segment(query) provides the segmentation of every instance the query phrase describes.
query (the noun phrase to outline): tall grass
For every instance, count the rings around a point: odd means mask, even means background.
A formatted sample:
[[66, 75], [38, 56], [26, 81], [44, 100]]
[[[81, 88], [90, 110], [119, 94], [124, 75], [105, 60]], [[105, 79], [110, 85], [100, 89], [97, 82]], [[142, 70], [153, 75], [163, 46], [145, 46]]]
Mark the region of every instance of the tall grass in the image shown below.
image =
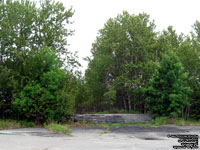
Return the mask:
[[51, 123], [47, 125], [45, 123], [44, 127], [49, 130], [56, 133], [63, 133], [67, 135], [70, 135], [71, 131], [68, 127], [67, 125], [63, 125], [54, 123]]
[[21, 127], [20, 123], [16, 122], [18, 121], [10, 120], [0, 120], [0, 130], [14, 128], [20, 128]]
[[179, 126], [190, 125], [195, 125], [199, 126], [200, 124], [200, 120], [196, 120], [188, 119], [187, 120], [183, 118], [172, 118], [174, 119], [167, 117], [160, 117], [156, 118], [153, 122], [152, 120], [152, 124], [161, 125], [165, 125], [170, 124]]

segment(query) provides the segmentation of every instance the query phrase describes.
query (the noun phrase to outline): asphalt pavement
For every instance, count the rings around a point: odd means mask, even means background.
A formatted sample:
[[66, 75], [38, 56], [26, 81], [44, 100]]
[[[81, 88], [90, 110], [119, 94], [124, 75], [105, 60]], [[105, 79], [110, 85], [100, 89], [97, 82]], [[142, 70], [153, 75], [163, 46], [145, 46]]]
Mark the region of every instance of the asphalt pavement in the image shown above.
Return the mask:
[[123, 126], [118, 128], [114, 127], [110, 127], [106, 132], [104, 128], [94, 127], [72, 127], [72, 133], [70, 136], [59, 133], [53, 133], [43, 128], [24, 128], [20, 129], [0, 130], [0, 150], [173, 150], [173, 146], [182, 144], [178, 143], [178, 138], [169, 138], [168, 134], [181, 135], [200, 135], [200, 126], [186, 126], [182, 127], [172, 126], [164, 126], [160, 128], [147, 127], [135, 126]]

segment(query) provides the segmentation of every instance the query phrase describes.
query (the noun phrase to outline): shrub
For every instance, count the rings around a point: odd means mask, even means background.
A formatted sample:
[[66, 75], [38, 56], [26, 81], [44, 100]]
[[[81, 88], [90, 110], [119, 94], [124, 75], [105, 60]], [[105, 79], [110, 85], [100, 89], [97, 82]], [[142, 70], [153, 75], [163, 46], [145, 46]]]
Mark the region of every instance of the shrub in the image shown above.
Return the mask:
[[[27, 64], [27, 71], [25, 75], [21, 77], [21, 81], [20, 79], [15, 86], [15, 90], [13, 91], [13, 95], [12, 105], [15, 112], [18, 113], [21, 119], [25, 119], [30, 121], [34, 121], [37, 123], [49, 121], [64, 121], [67, 115], [74, 113], [74, 105], [76, 93], [76, 89], [73, 87], [77, 84], [73, 82], [76, 78], [69, 72], [63, 70], [59, 64], [59, 60], [58, 60], [56, 55], [53, 50], [47, 48], [43, 48], [37, 53], [30, 57], [25, 64], [25, 69]], [[27, 78], [27, 80], [24, 84], [22, 78]], [[34, 70], [37, 70], [33, 74], [29, 73]], [[21, 86], [20, 81], [25, 85]]]
[[0, 120], [0, 130], [3, 129], [17, 128], [21, 127], [19, 123], [17, 121], [9, 120]]
[[187, 77], [187, 73], [185, 73], [181, 63], [175, 53], [168, 53], [170, 54], [164, 56], [151, 79], [148, 87], [144, 89], [144, 95], [145, 95], [149, 110], [155, 115], [153, 116], [169, 116], [176, 117], [180, 115], [182, 111], [182, 110], [185, 106], [189, 105], [188, 96], [191, 92], [190, 88], [189, 87], [186, 82]]
[[64, 125], [53, 123], [49, 123], [51, 124], [45, 125], [45, 129], [46, 128], [51, 131], [57, 133], [63, 133], [69, 135], [70, 135], [71, 131], [66, 125]]

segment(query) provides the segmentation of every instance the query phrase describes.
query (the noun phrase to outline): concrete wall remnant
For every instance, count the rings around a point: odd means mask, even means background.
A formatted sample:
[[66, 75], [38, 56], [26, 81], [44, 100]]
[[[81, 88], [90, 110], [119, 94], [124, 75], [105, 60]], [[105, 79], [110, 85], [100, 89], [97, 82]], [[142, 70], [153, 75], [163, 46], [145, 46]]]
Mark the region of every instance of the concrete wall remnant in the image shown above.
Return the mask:
[[72, 115], [71, 118], [75, 121], [84, 121], [94, 123], [121, 123], [138, 122], [143, 122], [150, 121], [152, 120], [152, 116], [147, 114], [74, 114], [76, 115]]

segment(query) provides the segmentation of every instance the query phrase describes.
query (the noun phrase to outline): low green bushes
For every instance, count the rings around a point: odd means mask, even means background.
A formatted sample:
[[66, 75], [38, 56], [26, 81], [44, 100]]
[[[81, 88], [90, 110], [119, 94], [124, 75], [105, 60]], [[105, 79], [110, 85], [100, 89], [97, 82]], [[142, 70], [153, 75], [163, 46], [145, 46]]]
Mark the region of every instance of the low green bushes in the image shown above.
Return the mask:
[[68, 127], [67, 125], [63, 125], [54, 123], [51, 123], [47, 125], [46, 124], [44, 125], [46, 129], [47, 129], [53, 132], [58, 133], [63, 133], [67, 135], [70, 135], [71, 131]]
[[8, 120], [0, 120], [0, 130], [4, 129], [17, 128], [21, 127], [20, 123], [16, 122], [18, 121]]

